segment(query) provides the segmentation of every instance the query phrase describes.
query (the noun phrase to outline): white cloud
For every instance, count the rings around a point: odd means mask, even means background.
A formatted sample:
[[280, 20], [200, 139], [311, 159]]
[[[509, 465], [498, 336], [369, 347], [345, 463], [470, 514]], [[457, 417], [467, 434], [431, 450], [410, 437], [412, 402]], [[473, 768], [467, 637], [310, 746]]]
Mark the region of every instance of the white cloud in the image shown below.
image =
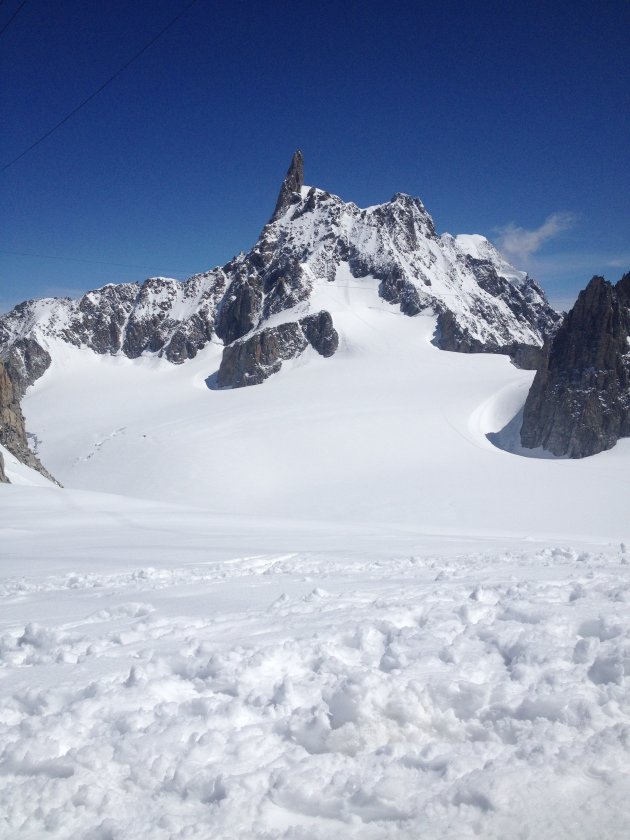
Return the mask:
[[570, 228], [575, 224], [576, 218], [574, 214], [567, 212], [559, 212], [549, 215], [541, 226], [533, 230], [528, 230], [512, 223], [499, 229], [498, 246], [509, 258], [524, 263], [534, 254], [540, 250], [544, 243]]
[[625, 270], [629, 270], [630, 264], [630, 254], [627, 254], [610, 260], [605, 264], [609, 267], [616, 268], [620, 268]]

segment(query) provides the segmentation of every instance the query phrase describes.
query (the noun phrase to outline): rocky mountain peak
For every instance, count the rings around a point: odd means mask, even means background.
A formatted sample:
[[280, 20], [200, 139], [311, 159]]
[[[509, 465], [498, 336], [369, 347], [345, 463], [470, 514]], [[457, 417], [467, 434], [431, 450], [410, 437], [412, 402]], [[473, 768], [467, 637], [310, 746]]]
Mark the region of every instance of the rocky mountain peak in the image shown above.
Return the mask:
[[630, 335], [630, 272], [614, 286], [600, 276], [593, 277], [563, 321], [552, 341], [546, 346], [543, 360], [538, 370], [524, 408], [521, 441], [526, 448], [542, 447], [558, 456], [580, 458], [611, 448], [620, 437], [630, 436], [630, 358], [628, 342]]
[[298, 201], [300, 197], [301, 189], [304, 185], [304, 160], [302, 150], [296, 150], [293, 155], [291, 162], [283, 182], [271, 220], [271, 222], [275, 221], [284, 214], [290, 206]]
[[[485, 237], [437, 235], [433, 220], [419, 198], [397, 192], [390, 202], [363, 208], [316, 187], [304, 188], [304, 158], [299, 149], [293, 156], [272, 217], [249, 252], [240, 254], [223, 266], [181, 281], [156, 276], [140, 284], [111, 285], [89, 292], [79, 300], [31, 301], [0, 317], [0, 351], [22, 392], [50, 366], [58, 340], [99, 353], [120, 354], [133, 358], [155, 353], [178, 365], [193, 357], [212, 340], [218, 339], [226, 346], [226, 366], [217, 380], [222, 387], [251, 384], [279, 369], [278, 361], [309, 346], [329, 356], [338, 345], [333, 313], [321, 308], [321, 299], [336, 299], [327, 294], [328, 284], [347, 284], [350, 278], [411, 318], [422, 312], [438, 316], [434, 343], [442, 349], [464, 352], [497, 352], [511, 355], [515, 363], [530, 367], [546, 336], [555, 328], [558, 317], [535, 282], [508, 264]], [[246, 348], [227, 349], [240, 341], [249, 342]], [[329, 337], [321, 343], [318, 330]], [[256, 363], [246, 356], [256, 354]]]

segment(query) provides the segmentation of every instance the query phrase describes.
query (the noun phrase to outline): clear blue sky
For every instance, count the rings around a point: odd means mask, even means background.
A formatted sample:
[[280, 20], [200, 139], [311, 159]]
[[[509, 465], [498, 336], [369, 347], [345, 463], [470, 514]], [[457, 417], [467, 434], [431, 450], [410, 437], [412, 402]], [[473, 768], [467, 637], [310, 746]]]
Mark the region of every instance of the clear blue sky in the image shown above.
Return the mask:
[[[270, 214], [293, 149], [304, 149], [307, 181], [362, 205], [379, 203], [401, 190], [421, 197], [441, 231], [482, 233], [511, 249], [512, 260], [538, 278], [555, 302], [569, 301], [595, 272], [614, 280], [630, 268], [630, 3], [626, 2], [328, 2], [214, 2], [199, 0], [162, 39], [56, 133], [0, 176], [0, 251], [55, 256], [60, 260], [0, 254], [0, 308], [32, 296], [79, 293], [107, 282], [138, 280], [155, 273], [182, 278], [222, 263], [251, 245]], [[29, 0], [0, 38], [1, 165], [11, 160], [106, 80], [186, 5], [187, 0], [109, 0], [105, 2]], [[19, 0], [6, 0], [0, 6], [0, 29], [19, 5]]]

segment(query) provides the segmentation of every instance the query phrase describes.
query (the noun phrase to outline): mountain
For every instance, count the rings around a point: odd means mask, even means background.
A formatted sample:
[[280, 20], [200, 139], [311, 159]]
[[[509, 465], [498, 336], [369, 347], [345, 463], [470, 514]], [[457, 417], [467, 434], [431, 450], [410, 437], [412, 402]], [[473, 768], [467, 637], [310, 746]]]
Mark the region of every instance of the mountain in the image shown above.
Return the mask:
[[521, 432], [521, 443], [527, 448], [542, 447], [557, 456], [581, 458], [609, 449], [622, 437], [630, 437], [630, 357], [628, 343], [630, 335], [630, 272], [614, 286], [600, 276], [594, 276], [545, 348], [543, 360], [537, 372], [525, 404]]
[[0, 352], [20, 394], [48, 368], [57, 342], [88, 348], [99, 354], [122, 354], [130, 359], [155, 354], [177, 365], [193, 357], [210, 342], [218, 340], [225, 346], [224, 358], [214, 384], [223, 388], [259, 383], [310, 346], [325, 357], [334, 354], [340, 340], [331, 316], [320, 304], [327, 287], [376, 281], [378, 296], [409, 317], [426, 311], [437, 315], [434, 343], [445, 351], [510, 353], [517, 365], [534, 368], [545, 336], [554, 330], [559, 319], [535, 281], [508, 264], [489, 241], [479, 235], [437, 235], [433, 221], [420, 200], [398, 192], [389, 202], [362, 209], [318, 188], [304, 186], [302, 153], [294, 154], [272, 215], [253, 248], [220, 267], [182, 281], [154, 276], [141, 284], [106, 285], [77, 299], [28, 300], [0, 318]]
[[[630, 437], [605, 454], [581, 460], [515, 457], [489, 440], [521, 409], [535, 374], [497, 353], [442, 352], [449, 321], [488, 349], [543, 335], [481, 286], [495, 283], [514, 307], [531, 286], [482, 237], [436, 237], [418, 201], [404, 198], [365, 212], [313, 191], [302, 189], [299, 157], [255, 250], [191, 285], [155, 280], [141, 287], [108, 287], [81, 300], [26, 304], [4, 319], [11, 379], [43, 371], [20, 404], [40, 456], [66, 489], [38, 484], [3, 449], [10, 485], [0, 484], [1, 596], [0, 833], [3, 837], [176, 838], [410, 840], [467, 836], [551, 839], [625, 837], [630, 819], [627, 777], [630, 634], [627, 495]], [[15, 389], [0, 381], [15, 426], [19, 418]], [[173, 363], [173, 335], [182, 335], [185, 364]], [[271, 273], [291, 256], [282, 282]], [[400, 299], [393, 303], [382, 293], [393, 286]], [[154, 347], [130, 359], [146, 339]], [[267, 378], [261, 387], [233, 387]]]

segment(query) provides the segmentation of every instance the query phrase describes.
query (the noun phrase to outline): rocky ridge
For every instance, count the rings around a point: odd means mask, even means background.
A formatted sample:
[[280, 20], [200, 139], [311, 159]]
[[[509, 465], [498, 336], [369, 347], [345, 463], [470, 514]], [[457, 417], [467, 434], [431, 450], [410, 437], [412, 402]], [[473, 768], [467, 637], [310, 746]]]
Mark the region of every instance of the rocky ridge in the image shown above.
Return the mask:
[[326, 354], [333, 353], [336, 344], [330, 312], [322, 316], [311, 300], [319, 287], [338, 282], [349, 271], [354, 280], [376, 279], [379, 296], [411, 317], [425, 310], [437, 314], [436, 346], [449, 351], [509, 353], [516, 363], [532, 366], [547, 334], [555, 329], [558, 317], [533, 279], [511, 267], [485, 237], [439, 235], [421, 200], [398, 192], [388, 203], [362, 209], [318, 188], [304, 186], [302, 152], [294, 154], [273, 213], [253, 248], [220, 268], [180, 281], [156, 276], [140, 284], [108, 285], [88, 293], [79, 300], [51, 299], [24, 302], [0, 319], [0, 351], [21, 395], [50, 366], [56, 340], [104, 354], [123, 354], [131, 358], [155, 353], [177, 364], [195, 356], [212, 338], [225, 344], [225, 357], [216, 378], [221, 387], [237, 387], [258, 382], [310, 344], [305, 319], [324, 316], [330, 334]]
[[600, 276], [595, 276], [580, 294], [572, 310], [567, 314], [552, 340], [547, 344], [524, 408], [521, 435], [522, 445], [527, 448], [541, 447], [557, 456], [580, 458], [609, 449], [622, 437], [630, 436], [630, 272], [614, 286]]
[[[8, 371], [0, 360], [0, 443], [16, 457], [22, 463], [36, 470], [53, 482], [57, 483], [53, 477], [47, 472], [30, 448], [28, 444], [23, 416], [16, 391]], [[2, 455], [0, 452], [0, 482], [7, 482]]]

